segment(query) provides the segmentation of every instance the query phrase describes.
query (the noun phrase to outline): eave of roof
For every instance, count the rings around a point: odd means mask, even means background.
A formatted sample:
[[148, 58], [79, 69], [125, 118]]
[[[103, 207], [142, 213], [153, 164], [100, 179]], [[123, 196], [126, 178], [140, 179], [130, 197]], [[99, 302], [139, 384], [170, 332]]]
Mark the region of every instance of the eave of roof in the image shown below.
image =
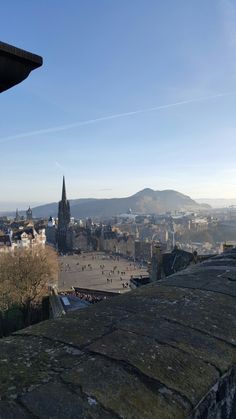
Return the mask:
[[37, 55], [10, 45], [0, 41], [0, 93], [8, 89], [21, 82], [28, 77], [31, 71], [43, 65], [43, 60], [41, 56]]

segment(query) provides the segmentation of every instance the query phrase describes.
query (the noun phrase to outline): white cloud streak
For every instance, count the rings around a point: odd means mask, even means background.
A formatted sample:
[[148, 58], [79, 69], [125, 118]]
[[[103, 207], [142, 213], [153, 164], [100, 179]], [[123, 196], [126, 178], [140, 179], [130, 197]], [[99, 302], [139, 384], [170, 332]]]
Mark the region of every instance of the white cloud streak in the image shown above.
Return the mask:
[[105, 121], [113, 120], [124, 117], [129, 117], [141, 114], [144, 114], [177, 107], [194, 103], [202, 102], [206, 101], [234, 95], [236, 94], [235, 91], [231, 93], [222, 93], [196, 98], [191, 99], [153, 107], [115, 114], [83, 121], [74, 122], [74, 123], [57, 126], [50, 128], [31, 131], [25, 132], [10, 136], [0, 138], [0, 143], [4, 143], [10, 141], [43, 135], [65, 131], [75, 128], [98, 123]]
[[62, 165], [57, 161], [55, 161], [55, 164], [58, 169], [60, 169], [60, 170], [63, 174], [65, 171]]

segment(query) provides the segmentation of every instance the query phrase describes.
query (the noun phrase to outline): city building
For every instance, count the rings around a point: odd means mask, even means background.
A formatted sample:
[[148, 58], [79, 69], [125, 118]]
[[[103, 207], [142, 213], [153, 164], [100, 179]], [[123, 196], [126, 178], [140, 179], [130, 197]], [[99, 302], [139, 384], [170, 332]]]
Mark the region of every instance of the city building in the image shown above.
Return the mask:
[[54, 218], [50, 216], [47, 223], [45, 231], [47, 243], [48, 243], [55, 246], [57, 242], [57, 229], [56, 225], [55, 220]]
[[45, 229], [36, 230], [33, 225], [29, 225], [25, 227], [20, 226], [19, 228], [13, 230], [11, 229], [6, 233], [0, 235], [0, 253], [4, 252], [13, 251], [16, 249], [20, 249], [25, 248], [29, 249], [38, 246], [44, 247], [46, 243]]
[[29, 225], [26, 227], [21, 229], [17, 229], [19, 230], [11, 233], [11, 239], [12, 247], [13, 249], [18, 248], [31, 248], [36, 246], [40, 246], [44, 247], [46, 242], [45, 228], [37, 231], [36, 230], [33, 225]]
[[21, 221], [20, 220], [20, 216], [18, 211], [18, 207], [16, 210], [15, 219], [13, 219], [17, 222]]
[[33, 219], [32, 208], [31, 210], [30, 205], [28, 209], [26, 212], [26, 219], [27, 221], [31, 221]]
[[70, 206], [69, 201], [68, 201], [66, 196], [65, 177], [63, 176], [62, 192], [62, 196], [61, 200], [58, 205], [58, 223], [57, 238], [57, 242], [58, 252], [64, 254], [69, 253], [67, 252], [71, 250], [71, 239], [70, 218], [71, 220]]

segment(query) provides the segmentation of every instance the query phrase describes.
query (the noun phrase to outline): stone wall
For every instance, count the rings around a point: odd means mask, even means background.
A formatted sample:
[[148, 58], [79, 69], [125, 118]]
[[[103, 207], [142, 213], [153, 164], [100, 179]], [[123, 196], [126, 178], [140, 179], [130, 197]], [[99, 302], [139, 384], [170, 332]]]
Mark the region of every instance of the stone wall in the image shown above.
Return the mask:
[[232, 250], [167, 278], [80, 311], [74, 312], [56, 320], [46, 321], [23, 330], [5, 339], [0, 340], [0, 418], [7, 418], [143, 418], [178, 419], [182, 418], [197, 419], [232, 419], [236, 416], [236, 251]]
[[117, 253], [126, 257], [134, 257], [135, 253], [135, 241], [133, 236], [127, 236], [129, 237], [110, 238], [101, 240], [101, 250], [108, 252]]
[[137, 240], [135, 242], [135, 258], [138, 260], [151, 261], [152, 255], [152, 242], [149, 242]]
[[204, 398], [194, 410], [191, 415], [189, 419], [202, 419], [206, 418], [211, 419], [222, 419], [226, 418], [235, 419], [236, 417], [236, 369], [234, 366], [230, 371], [223, 375], [219, 381], [218, 381]]

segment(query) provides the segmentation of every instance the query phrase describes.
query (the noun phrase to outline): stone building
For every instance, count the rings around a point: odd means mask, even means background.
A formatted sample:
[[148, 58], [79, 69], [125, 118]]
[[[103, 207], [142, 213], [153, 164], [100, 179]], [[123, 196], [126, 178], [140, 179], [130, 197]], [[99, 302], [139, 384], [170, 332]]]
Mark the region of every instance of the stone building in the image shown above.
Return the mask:
[[59, 253], [63, 253], [64, 254], [69, 252], [73, 246], [72, 241], [72, 233], [70, 227], [70, 220], [71, 216], [70, 211], [70, 206], [69, 201], [68, 201], [66, 196], [65, 177], [63, 176], [62, 194], [62, 198], [58, 205], [58, 221], [57, 240], [57, 244]]
[[37, 231], [36, 230], [33, 225], [32, 226], [28, 226], [24, 228], [12, 233], [11, 236], [12, 247], [13, 249], [18, 248], [31, 248], [36, 246], [40, 246], [44, 247], [46, 242], [46, 240], [45, 229], [41, 229]]
[[75, 236], [74, 245], [75, 249], [77, 249], [83, 251], [89, 251], [90, 249], [89, 241], [88, 239], [88, 235], [86, 229], [82, 228], [81, 228], [79, 232], [77, 232]]
[[30, 205], [28, 209], [26, 212], [26, 219], [27, 221], [31, 221], [33, 219], [33, 215], [32, 210], [30, 207]]
[[21, 248], [27, 249], [32, 248], [38, 246], [44, 247], [46, 243], [45, 229], [36, 230], [32, 224], [28, 226], [24, 227], [13, 230], [11, 230], [6, 234], [0, 235], [0, 253], [4, 252], [13, 251], [16, 249], [23, 249]]
[[0, 234], [0, 253], [7, 252], [10, 250], [12, 250], [12, 244], [10, 234]]
[[152, 255], [152, 243], [151, 241], [147, 241], [135, 240], [135, 259], [142, 261], [147, 261], [145, 262], [151, 261]]
[[115, 229], [114, 229], [109, 225], [101, 228], [101, 233], [99, 237], [99, 246], [100, 250], [107, 252], [120, 254], [126, 257], [134, 257], [134, 250], [135, 236], [130, 234], [124, 234], [120, 233]]
[[151, 262], [151, 273], [150, 277], [152, 282], [171, 275], [177, 272], [185, 269], [192, 264], [196, 264], [198, 260], [196, 252], [192, 253], [179, 249], [175, 246], [171, 252], [165, 252], [160, 243], [159, 245], [154, 246], [152, 259]]
[[45, 231], [46, 235], [46, 239], [48, 243], [55, 246], [57, 241], [57, 230], [55, 221], [53, 217], [50, 217], [47, 224]]
[[15, 217], [14, 221], [15, 220], [17, 222], [21, 221], [20, 220], [20, 217], [19, 212], [17, 207]]

